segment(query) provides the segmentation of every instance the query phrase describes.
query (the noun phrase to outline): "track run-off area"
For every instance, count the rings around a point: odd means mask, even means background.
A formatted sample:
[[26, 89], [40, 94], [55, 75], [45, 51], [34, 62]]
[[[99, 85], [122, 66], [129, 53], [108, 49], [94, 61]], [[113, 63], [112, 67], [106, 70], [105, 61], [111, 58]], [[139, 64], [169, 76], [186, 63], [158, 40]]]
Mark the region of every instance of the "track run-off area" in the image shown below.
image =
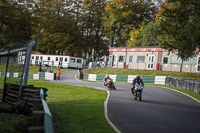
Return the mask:
[[[118, 90], [109, 90], [106, 106], [106, 116], [117, 132], [126, 133], [200, 133], [200, 103], [197, 101], [191, 98], [176, 91], [169, 89], [149, 85], [145, 85], [144, 90], [142, 96], [142, 102], [135, 100], [130, 90], [132, 84], [124, 83], [115, 83], [116, 89]], [[75, 77], [78, 71], [66, 71], [61, 74], [61, 79], [57, 81], [53, 81], [51, 82], [71, 85], [82, 86], [86, 86], [106, 90], [107, 88], [100, 82], [88, 82], [77, 80]]]

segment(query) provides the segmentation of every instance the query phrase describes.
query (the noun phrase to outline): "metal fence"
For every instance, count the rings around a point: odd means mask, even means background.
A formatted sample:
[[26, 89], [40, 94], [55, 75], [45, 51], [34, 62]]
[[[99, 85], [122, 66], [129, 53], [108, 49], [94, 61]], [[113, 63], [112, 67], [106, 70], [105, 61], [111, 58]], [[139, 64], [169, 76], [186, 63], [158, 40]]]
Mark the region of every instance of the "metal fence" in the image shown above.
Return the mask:
[[[5, 77], [0, 79], [3, 80], [3, 84], [9, 83], [17, 85], [20, 85], [19, 94], [19, 100], [21, 96], [21, 91], [22, 85], [27, 86], [28, 79], [29, 65], [30, 58], [31, 54], [32, 48], [36, 43], [35, 40], [30, 40], [30, 41], [15, 43], [7, 50], [1, 50], [0, 55], [0, 68], [1, 76]], [[14, 76], [16, 72], [17, 74], [18, 72], [18, 76]], [[16, 78], [13, 78], [14, 77]]]

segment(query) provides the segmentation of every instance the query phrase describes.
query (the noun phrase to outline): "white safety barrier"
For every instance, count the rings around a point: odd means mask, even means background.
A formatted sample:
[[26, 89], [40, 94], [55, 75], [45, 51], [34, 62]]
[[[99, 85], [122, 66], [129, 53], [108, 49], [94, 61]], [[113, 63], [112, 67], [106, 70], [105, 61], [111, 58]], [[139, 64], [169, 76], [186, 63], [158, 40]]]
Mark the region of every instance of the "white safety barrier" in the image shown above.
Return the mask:
[[116, 79], [117, 75], [109, 75], [109, 77], [114, 81], [112, 82], [116, 82]]
[[132, 83], [134, 78], [136, 78], [136, 75], [128, 75], [128, 83]]
[[165, 85], [165, 82], [166, 76], [155, 76], [155, 79], [154, 84], [160, 84]]
[[45, 73], [45, 80], [54, 80], [54, 73]]
[[96, 79], [97, 75], [95, 74], [89, 74], [88, 76], [88, 80], [91, 81], [96, 81]]

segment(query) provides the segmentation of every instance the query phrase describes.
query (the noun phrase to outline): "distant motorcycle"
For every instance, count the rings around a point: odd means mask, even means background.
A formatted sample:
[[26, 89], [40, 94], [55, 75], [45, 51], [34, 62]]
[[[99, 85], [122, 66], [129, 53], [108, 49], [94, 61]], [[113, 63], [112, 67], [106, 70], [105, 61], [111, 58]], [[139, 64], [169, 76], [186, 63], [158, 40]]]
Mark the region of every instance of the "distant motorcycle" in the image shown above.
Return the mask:
[[103, 82], [104, 86], [107, 86], [111, 91], [112, 89], [116, 90], [116, 88], [112, 80], [111, 79], [107, 79], [106, 83], [104, 80]]
[[135, 86], [135, 90], [133, 91], [136, 91], [134, 97], [135, 95], [135, 99], [136, 101], [139, 97], [139, 101], [143, 100], [142, 99], [142, 95], [143, 87], [144, 86], [136, 84]]

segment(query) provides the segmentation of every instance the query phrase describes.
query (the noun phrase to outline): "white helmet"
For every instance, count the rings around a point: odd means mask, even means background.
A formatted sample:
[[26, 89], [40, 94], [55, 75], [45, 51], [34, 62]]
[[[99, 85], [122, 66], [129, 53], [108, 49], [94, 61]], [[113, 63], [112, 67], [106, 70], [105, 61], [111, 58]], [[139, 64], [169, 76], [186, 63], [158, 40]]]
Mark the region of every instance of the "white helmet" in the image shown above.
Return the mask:
[[109, 75], [104, 76], [107, 78], [109, 78]]

